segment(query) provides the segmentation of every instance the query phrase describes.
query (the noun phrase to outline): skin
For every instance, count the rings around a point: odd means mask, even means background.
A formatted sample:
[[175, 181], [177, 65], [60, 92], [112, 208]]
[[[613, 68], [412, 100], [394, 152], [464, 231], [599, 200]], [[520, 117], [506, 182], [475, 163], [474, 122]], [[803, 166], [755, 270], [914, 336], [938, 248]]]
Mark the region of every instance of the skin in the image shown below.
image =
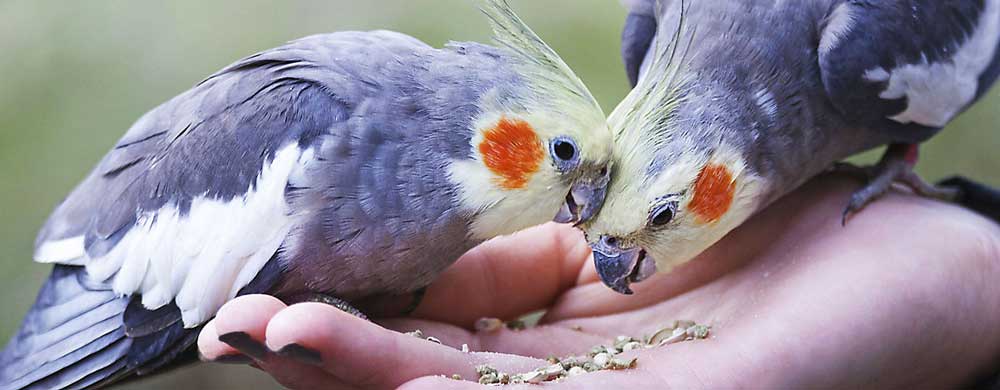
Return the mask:
[[[269, 352], [253, 362], [284, 385], [296, 389], [365, 388], [450, 389], [479, 388], [479, 384], [436, 376], [456, 373], [475, 380], [474, 365], [488, 363], [506, 372], [521, 372], [546, 365], [542, 359], [551, 355], [580, 354], [619, 335], [643, 335], [674, 319], [688, 319], [713, 325], [711, 338], [640, 351], [637, 369], [580, 375], [546, 388], [896, 388], [948, 388], [964, 385], [989, 369], [1000, 343], [1000, 283], [1000, 227], [976, 214], [952, 205], [895, 192], [877, 201], [841, 228], [839, 212], [859, 183], [824, 175], [777, 202], [691, 262], [673, 271], [634, 285], [637, 294], [628, 297], [613, 292], [599, 283], [581, 232], [552, 224], [486, 243], [467, 254], [432, 285], [415, 318], [367, 322], [323, 304], [309, 303], [288, 307], [271, 296], [244, 296], [228, 303], [204, 329], [198, 343], [204, 360], [239, 352], [218, 340], [217, 335], [242, 330], [274, 351], [294, 342], [320, 351], [324, 362], [316, 366]], [[478, 317], [509, 317], [540, 308], [549, 309], [541, 327], [520, 331], [473, 332], [468, 330]], [[442, 346], [395, 332], [418, 329], [443, 341]], [[503, 353], [461, 352], [452, 347], [465, 343], [474, 351], [495, 351]]]

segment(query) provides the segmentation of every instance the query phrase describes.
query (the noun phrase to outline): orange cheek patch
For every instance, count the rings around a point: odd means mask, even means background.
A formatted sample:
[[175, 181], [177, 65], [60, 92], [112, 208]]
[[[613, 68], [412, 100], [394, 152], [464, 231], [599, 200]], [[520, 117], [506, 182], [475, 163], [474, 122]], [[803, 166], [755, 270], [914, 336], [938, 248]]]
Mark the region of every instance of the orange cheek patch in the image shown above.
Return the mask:
[[544, 152], [539, 138], [532, 127], [525, 121], [502, 118], [493, 128], [484, 132], [483, 140], [478, 146], [479, 151], [482, 156], [484, 164], [489, 170], [498, 176], [498, 184], [505, 189], [516, 189], [523, 188], [534, 173], [538, 171], [544, 157]]
[[702, 223], [711, 223], [720, 219], [729, 209], [733, 200], [735, 189], [732, 174], [726, 166], [719, 164], [708, 164], [701, 170], [694, 186], [694, 195], [687, 208], [696, 215], [698, 221]]

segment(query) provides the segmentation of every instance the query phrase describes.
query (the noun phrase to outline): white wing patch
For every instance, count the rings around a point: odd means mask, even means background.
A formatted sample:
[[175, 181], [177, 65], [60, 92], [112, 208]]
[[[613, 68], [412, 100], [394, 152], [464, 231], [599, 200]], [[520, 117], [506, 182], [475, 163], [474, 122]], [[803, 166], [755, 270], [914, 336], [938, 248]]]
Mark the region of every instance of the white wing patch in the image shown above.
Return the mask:
[[850, 3], [845, 2], [839, 5], [833, 10], [828, 18], [819, 43], [819, 52], [820, 56], [824, 56], [831, 50], [837, 47], [838, 42], [852, 29], [854, 22], [854, 17]]
[[34, 261], [42, 263], [55, 263], [71, 265], [84, 265], [86, 258], [84, 255], [84, 236], [78, 236], [59, 240], [46, 242], [39, 246], [34, 255]]
[[865, 80], [876, 82], [888, 82], [888, 87], [879, 95], [883, 99], [898, 99], [907, 97], [908, 106], [904, 112], [888, 118], [904, 124], [913, 123], [931, 127], [943, 127], [961, 110], [972, 102], [978, 90], [978, 79], [993, 60], [1000, 36], [1000, 0], [987, 0], [985, 8], [981, 14], [976, 29], [958, 49], [950, 61], [930, 63], [924, 58], [920, 63], [902, 65], [891, 71], [878, 67], [868, 70], [864, 76]]
[[174, 301], [180, 310], [186, 328], [196, 327], [211, 318], [221, 306], [252, 280], [282, 244], [295, 220], [284, 197], [289, 177], [299, 175], [312, 157], [312, 150], [303, 151], [294, 143], [279, 149], [271, 163], [264, 166], [254, 186], [243, 196], [227, 201], [205, 198], [194, 198], [188, 214], [182, 215], [176, 205], [166, 205], [161, 209], [143, 214], [135, 225], [109, 253], [99, 258], [86, 259], [82, 237], [46, 243], [40, 247], [35, 261], [63, 263], [67, 258], [73, 264], [86, 264], [89, 275], [98, 280], [110, 280], [115, 292], [124, 295], [141, 294], [143, 306], [152, 311]]

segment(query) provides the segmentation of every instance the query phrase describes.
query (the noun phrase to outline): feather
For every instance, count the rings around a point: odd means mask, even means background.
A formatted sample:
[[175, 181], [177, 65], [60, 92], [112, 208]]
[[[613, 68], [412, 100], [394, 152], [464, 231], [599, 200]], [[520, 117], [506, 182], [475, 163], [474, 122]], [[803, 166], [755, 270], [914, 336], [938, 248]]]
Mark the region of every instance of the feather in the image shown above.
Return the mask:
[[[624, 171], [638, 174], [644, 172], [650, 159], [669, 140], [673, 115], [681, 100], [680, 88], [685, 84], [683, 70], [687, 56], [695, 35], [694, 28], [686, 32], [685, 15], [686, 11], [685, 2], [681, 1], [680, 21], [675, 31], [671, 34], [658, 31], [651, 48], [649, 64], [639, 78], [635, 87], [615, 109], [609, 116], [608, 121], [616, 137], [615, 145], [619, 160], [619, 164]], [[665, 26], [658, 21], [658, 30], [663, 30]], [[670, 36], [669, 42], [663, 38]], [[657, 15], [663, 14], [658, 10]]]
[[511, 8], [506, 0], [482, 0], [481, 10], [490, 20], [496, 43], [512, 52], [515, 58], [521, 60], [519, 73], [535, 86], [538, 99], [534, 104], [543, 104], [566, 109], [573, 109], [574, 113], [588, 116], [598, 114], [603, 118], [603, 112], [599, 104], [582, 81], [550, 46], [546, 44]]

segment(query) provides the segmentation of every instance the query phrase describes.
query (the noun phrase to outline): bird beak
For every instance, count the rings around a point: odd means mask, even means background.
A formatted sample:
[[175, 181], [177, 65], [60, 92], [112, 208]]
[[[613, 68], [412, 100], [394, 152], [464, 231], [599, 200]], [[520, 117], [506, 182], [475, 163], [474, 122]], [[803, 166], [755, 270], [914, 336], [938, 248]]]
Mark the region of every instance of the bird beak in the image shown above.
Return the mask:
[[591, 219], [602, 208], [610, 179], [610, 173], [608, 169], [596, 170], [591, 174], [577, 179], [567, 195], [566, 200], [553, 221], [560, 223], [572, 223], [578, 225]]
[[646, 251], [640, 248], [621, 249], [617, 244], [609, 244], [607, 238], [603, 238], [597, 243], [591, 244], [596, 270], [603, 283], [614, 291], [622, 294], [629, 295], [633, 293], [629, 286], [633, 283], [641, 282], [656, 272], [656, 266], [654, 261], [646, 255]]

